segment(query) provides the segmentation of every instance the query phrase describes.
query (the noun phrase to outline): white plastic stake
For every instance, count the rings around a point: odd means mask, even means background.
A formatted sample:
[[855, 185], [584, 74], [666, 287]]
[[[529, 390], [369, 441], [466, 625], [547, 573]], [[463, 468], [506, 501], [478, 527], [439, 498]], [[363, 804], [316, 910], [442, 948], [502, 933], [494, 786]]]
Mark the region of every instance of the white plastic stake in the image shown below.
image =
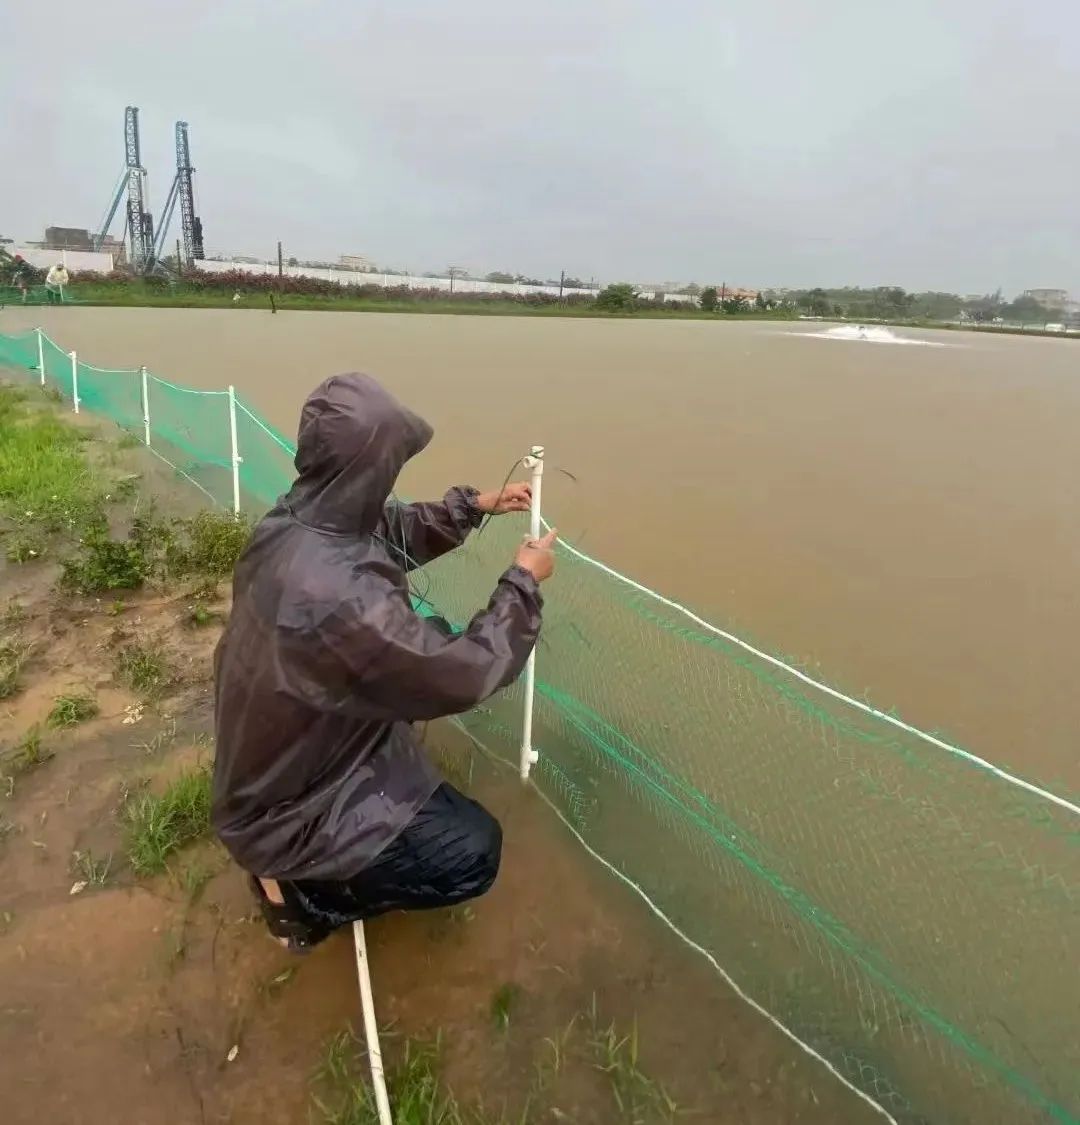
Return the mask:
[[151, 428], [148, 389], [148, 372], [146, 366], [140, 366], [141, 388], [141, 398], [144, 428], [144, 444], [149, 447], [151, 443]]
[[240, 512], [240, 488], [239, 469], [241, 462], [238, 446], [236, 411], [236, 397], [234, 385], [229, 385], [228, 394], [232, 459], [233, 503], [234, 514], [238, 516]]
[[[532, 744], [534, 698], [535, 694], [535, 647], [528, 659], [525, 672], [525, 692], [522, 741], [520, 756], [520, 775], [523, 781], [528, 779], [531, 767], [538, 759], [538, 754]], [[531, 455], [524, 459], [523, 464], [531, 473], [530, 538], [539, 539], [541, 532], [541, 516], [542, 484], [544, 464], [544, 447], [533, 446]]]
[[366, 1042], [380, 1125], [393, 1125], [392, 1115], [387, 1092], [381, 1054], [364, 930], [362, 920], [355, 920], [353, 924], [355, 954]]
[[39, 326], [36, 330], [37, 336], [38, 360], [38, 365], [40, 380], [40, 385], [44, 388], [46, 380], [44, 360], [43, 339], [43, 331]]
[[78, 386], [78, 363], [76, 351], [73, 350], [69, 353], [71, 362], [71, 371], [73, 402], [73, 409], [75, 414], [80, 413], [80, 402]]

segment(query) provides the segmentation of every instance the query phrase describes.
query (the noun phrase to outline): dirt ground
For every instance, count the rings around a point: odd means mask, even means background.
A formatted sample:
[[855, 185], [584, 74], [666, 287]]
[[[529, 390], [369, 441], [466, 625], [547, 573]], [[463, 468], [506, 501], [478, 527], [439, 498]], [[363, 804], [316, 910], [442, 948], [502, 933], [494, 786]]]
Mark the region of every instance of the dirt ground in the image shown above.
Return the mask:
[[[57, 695], [76, 689], [96, 695], [101, 714], [67, 731], [43, 731], [47, 758], [0, 791], [0, 1082], [5, 1125], [112, 1125], [288, 1123], [322, 1119], [312, 1103], [313, 1075], [330, 1038], [359, 1019], [351, 940], [340, 933], [307, 958], [295, 959], [267, 938], [240, 873], [208, 838], [177, 854], [165, 875], [138, 879], [127, 862], [117, 810], [136, 784], [159, 789], [181, 769], [212, 758], [211, 654], [220, 625], [191, 626], [191, 589], [148, 590], [115, 602], [57, 594], [54, 560], [0, 563], [0, 609], [33, 647], [17, 693], [0, 703], [1, 750], [44, 719]], [[482, 1101], [493, 1123], [505, 1109], [515, 1120], [592, 1123], [668, 1120], [657, 1107], [623, 1116], [596, 1053], [598, 1039], [641, 1044], [635, 1068], [679, 1107], [675, 1119], [744, 1125], [880, 1121], [880, 1117], [740, 1000], [620, 885], [591, 861], [532, 793], [494, 773], [467, 741], [450, 727], [431, 727], [429, 741], [499, 816], [506, 830], [505, 864], [493, 893], [466, 909], [381, 919], [368, 925], [377, 1004], [391, 1062], [404, 1036], [440, 1037], [444, 1081], [469, 1106]], [[173, 675], [165, 697], [147, 704], [114, 680], [116, 647], [135, 637], [163, 643]], [[73, 893], [88, 854], [106, 876]], [[228, 610], [224, 587], [215, 612]]]

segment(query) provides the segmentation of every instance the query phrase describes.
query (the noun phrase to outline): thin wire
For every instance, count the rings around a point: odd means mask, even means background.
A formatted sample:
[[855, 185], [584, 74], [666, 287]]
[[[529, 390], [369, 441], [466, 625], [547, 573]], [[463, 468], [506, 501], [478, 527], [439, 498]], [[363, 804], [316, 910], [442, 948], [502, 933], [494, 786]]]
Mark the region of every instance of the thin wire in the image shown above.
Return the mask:
[[492, 511], [487, 514], [477, 530], [477, 536], [483, 533], [489, 525], [497, 507], [503, 496], [512, 476], [516, 470], [523, 463], [524, 457], [517, 459], [510, 467], [504, 479], [496, 498]]

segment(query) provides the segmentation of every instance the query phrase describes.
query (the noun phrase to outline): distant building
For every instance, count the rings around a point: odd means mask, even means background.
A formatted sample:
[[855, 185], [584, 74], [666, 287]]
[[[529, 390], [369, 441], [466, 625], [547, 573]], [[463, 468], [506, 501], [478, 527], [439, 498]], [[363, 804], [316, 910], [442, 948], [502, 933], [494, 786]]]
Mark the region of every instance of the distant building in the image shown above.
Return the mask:
[[92, 241], [89, 231], [83, 228], [53, 227], [45, 228], [44, 248], [48, 249], [92, 251]]
[[374, 270], [374, 265], [370, 259], [362, 255], [346, 254], [340, 254], [338, 260], [338, 264], [341, 268], [365, 272], [370, 272]]
[[1023, 296], [1037, 301], [1047, 308], [1062, 308], [1071, 303], [1069, 291], [1062, 289], [1038, 288], [1024, 291]]

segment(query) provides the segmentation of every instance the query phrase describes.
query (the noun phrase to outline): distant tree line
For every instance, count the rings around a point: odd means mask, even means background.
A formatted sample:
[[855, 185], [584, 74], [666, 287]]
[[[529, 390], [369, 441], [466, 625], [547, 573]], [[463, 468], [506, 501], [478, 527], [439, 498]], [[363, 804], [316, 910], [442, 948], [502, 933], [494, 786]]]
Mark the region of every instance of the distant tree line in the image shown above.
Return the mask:
[[911, 293], [893, 285], [869, 288], [851, 287], [829, 289], [821, 288], [783, 291], [770, 295], [778, 302], [807, 315], [855, 320], [933, 320], [946, 321], [969, 320], [975, 323], [991, 323], [999, 320], [1007, 323], [1040, 324], [1066, 321], [1066, 313], [1064, 309], [1045, 306], [1032, 297], [1022, 295], [1006, 302], [1000, 292], [974, 297], [962, 297], [954, 293], [932, 291]]

